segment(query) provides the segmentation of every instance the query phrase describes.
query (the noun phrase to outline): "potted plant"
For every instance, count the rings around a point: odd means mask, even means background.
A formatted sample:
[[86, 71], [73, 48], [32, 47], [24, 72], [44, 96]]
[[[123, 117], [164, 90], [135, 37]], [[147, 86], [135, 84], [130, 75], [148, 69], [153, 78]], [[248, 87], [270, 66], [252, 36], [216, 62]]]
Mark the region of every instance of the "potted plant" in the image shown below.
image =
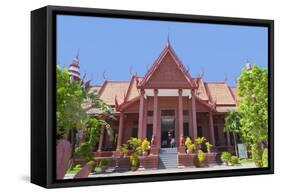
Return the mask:
[[231, 156], [230, 159], [230, 165], [235, 165], [239, 163], [239, 158], [236, 156]]
[[200, 150], [201, 148], [202, 143], [203, 143], [207, 140], [203, 137], [197, 137], [195, 140], [195, 144], [197, 149]]
[[103, 159], [99, 162], [101, 163], [99, 165], [101, 169], [101, 172], [104, 172], [102, 173], [106, 172], [107, 168], [108, 170], [109, 163], [110, 163], [108, 159]]
[[214, 146], [207, 141], [205, 144], [207, 149], [208, 153], [211, 153], [211, 148]]
[[226, 151], [224, 151], [223, 153], [222, 151], [221, 158], [221, 159], [224, 165], [228, 165], [230, 161], [231, 155], [232, 154]]
[[148, 151], [150, 147], [150, 145], [149, 141], [145, 138], [142, 142], [141, 147], [142, 153], [145, 157], [146, 156], [148, 155]]
[[205, 159], [206, 161], [206, 156], [204, 152], [200, 149], [199, 151], [198, 149], [197, 157], [194, 158], [194, 162], [196, 167], [203, 167], [204, 165]]
[[128, 145], [127, 144], [123, 144], [120, 146], [120, 150], [121, 154], [120, 157], [122, 158], [127, 156], [128, 152]]
[[136, 154], [132, 154], [130, 157], [131, 170], [134, 171], [136, 171], [138, 167], [139, 162], [138, 159], [138, 155]]
[[191, 144], [189, 145], [187, 151], [188, 149], [187, 153], [193, 153], [195, 149], [195, 144]]
[[190, 137], [186, 137], [185, 144], [186, 149], [186, 153], [191, 153], [189, 147], [190, 149], [190, 145], [192, 145], [192, 141]]

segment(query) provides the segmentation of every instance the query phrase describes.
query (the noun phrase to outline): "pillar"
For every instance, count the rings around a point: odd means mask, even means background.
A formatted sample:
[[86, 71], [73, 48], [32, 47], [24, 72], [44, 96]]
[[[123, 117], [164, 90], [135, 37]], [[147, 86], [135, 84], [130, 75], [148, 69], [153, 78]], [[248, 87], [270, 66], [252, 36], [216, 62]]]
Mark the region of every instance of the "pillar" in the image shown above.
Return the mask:
[[[179, 139], [180, 141], [183, 136], [184, 136], [183, 131], [183, 104], [182, 93], [182, 89], [181, 89], [177, 92], [179, 92], [179, 101], [178, 105], [179, 105], [178, 109], [179, 113], [178, 112], [179, 116], [179, 129], [178, 127], [179, 131]], [[181, 145], [181, 143], [179, 140], [179, 145]]]
[[104, 127], [101, 128], [99, 143], [98, 148], [98, 152], [101, 152], [102, 150], [103, 141], [104, 137]]
[[192, 127], [193, 135], [193, 139], [194, 141], [197, 137], [197, 125], [196, 110], [195, 94], [195, 92], [192, 88], [191, 95], [192, 93], [191, 101], [191, 105], [192, 121]]
[[153, 106], [153, 134], [151, 144], [151, 154], [156, 155], [158, 154], [157, 146], [158, 147], [160, 146], [160, 144], [157, 132], [158, 124], [158, 90], [156, 89], [154, 89]]
[[140, 93], [140, 97], [139, 110], [139, 114], [138, 129], [138, 138], [142, 138], [143, 134], [143, 124], [144, 108], [144, 95], [145, 91], [142, 89]]
[[184, 139], [183, 126], [183, 104], [182, 93], [182, 89], [179, 89], [178, 94], [179, 92], [179, 96], [178, 111], [179, 111], [178, 114], [179, 115], [178, 118], [179, 124], [178, 122], [179, 137], [178, 152], [181, 153], [185, 153]]
[[189, 128], [189, 132], [188, 136], [191, 138], [193, 138], [193, 132], [192, 117], [192, 109], [191, 96], [188, 101], [188, 111], [189, 109], [188, 114], [188, 118]]
[[213, 113], [211, 112], [209, 112], [209, 123], [210, 137], [211, 144], [215, 146], [216, 145], [215, 138], [214, 128], [213, 121]]
[[119, 150], [119, 148], [122, 144], [123, 133], [124, 123], [124, 113], [122, 112], [120, 112], [119, 122], [118, 137], [117, 144], [117, 148], [115, 149]]
[[148, 107], [147, 103], [147, 99], [144, 99], [144, 112], [143, 116], [144, 114], [143, 119], [143, 126], [142, 129], [143, 127], [142, 138], [147, 138], [147, 105]]

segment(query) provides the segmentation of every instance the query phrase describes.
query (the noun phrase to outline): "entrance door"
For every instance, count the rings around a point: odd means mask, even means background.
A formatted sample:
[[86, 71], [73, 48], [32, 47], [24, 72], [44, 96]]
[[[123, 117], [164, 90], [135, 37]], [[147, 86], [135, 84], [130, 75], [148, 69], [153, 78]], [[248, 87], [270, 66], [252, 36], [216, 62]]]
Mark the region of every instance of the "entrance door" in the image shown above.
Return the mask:
[[163, 148], [174, 147], [176, 146], [175, 135], [175, 119], [173, 118], [162, 118], [161, 121], [161, 147]]

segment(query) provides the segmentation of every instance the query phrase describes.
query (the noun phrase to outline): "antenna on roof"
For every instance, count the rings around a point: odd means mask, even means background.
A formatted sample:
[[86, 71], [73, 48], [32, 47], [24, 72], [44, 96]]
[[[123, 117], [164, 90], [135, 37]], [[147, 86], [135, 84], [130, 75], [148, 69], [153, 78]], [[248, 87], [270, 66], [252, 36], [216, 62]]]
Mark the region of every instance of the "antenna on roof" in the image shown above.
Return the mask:
[[106, 76], [106, 70], [104, 70], [102, 75], [103, 77], [104, 82], [106, 79], [107, 81]]

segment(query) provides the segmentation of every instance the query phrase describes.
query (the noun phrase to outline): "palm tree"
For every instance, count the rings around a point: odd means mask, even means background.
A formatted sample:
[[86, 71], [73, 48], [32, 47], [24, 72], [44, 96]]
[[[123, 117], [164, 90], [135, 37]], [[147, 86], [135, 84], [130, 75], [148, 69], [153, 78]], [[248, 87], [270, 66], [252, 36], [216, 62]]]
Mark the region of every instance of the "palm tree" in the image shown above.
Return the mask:
[[238, 156], [237, 143], [236, 136], [240, 131], [241, 124], [240, 123], [241, 116], [240, 115], [237, 111], [228, 111], [228, 114], [226, 118], [225, 119], [225, 129], [224, 127], [225, 132], [228, 132], [233, 134], [235, 149], [236, 156]]

